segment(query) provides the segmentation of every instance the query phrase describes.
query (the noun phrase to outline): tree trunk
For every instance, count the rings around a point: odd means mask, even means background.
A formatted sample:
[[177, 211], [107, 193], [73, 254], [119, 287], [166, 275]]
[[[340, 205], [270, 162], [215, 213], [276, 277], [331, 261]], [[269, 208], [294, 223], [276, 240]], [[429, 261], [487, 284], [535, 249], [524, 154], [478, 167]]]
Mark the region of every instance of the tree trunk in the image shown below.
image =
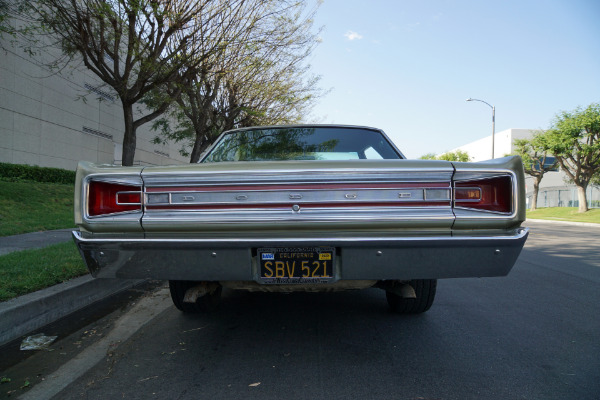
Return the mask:
[[578, 195], [579, 205], [578, 212], [583, 213], [588, 211], [586, 188], [588, 187], [582, 186], [577, 186], [578, 191]]
[[197, 133], [195, 139], [193, 148], [190, 155], [190, 163], [198, 163], [200, 156], [204, 150], [207, 146], [207, 143], [206, 136], [202, 134]]
[[125, 127], [123, 142], [122, 153], [122, 166], [131, 166], [133, 165], [136, 147], [136, 129], [134, 125], [133, 116], [133, 104], [123, 104], [124, 119]]
[[534, 178], [533, 187], [532, 199], [532, 203], [530, 207], [530, 211], [535, 211], [537, 208], [537, 202], [540, 182], [542, 178], [540, 175], [540, 177], [536, 177]]

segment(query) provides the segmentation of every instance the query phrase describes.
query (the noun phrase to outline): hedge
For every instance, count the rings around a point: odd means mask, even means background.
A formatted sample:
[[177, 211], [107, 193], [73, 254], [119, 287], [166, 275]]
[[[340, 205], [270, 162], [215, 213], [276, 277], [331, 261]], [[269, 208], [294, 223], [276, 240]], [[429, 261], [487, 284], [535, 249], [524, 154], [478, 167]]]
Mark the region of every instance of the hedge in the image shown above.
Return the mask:
[[0, 163], [0, 179], [12, 181], [30, 181], [65, 184], [74, 184], [75, 180], [75, 171], [66, 170], [57, 168], [52, 168], [18, 164]]

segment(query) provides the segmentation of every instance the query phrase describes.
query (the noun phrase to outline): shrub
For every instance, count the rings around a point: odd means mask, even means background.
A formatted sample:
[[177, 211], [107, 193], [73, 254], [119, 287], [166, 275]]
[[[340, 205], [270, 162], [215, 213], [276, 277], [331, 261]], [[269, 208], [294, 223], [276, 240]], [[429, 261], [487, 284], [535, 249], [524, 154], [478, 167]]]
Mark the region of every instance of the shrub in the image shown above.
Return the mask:
[[18, 164], [0, 163], [0, 179], [11, 181], [30, 181], [65, 184], [74, 184], [75, 180], [75, 171], [66, 170], [57, 168], [52, 168], [26, 165], [22, 164]]

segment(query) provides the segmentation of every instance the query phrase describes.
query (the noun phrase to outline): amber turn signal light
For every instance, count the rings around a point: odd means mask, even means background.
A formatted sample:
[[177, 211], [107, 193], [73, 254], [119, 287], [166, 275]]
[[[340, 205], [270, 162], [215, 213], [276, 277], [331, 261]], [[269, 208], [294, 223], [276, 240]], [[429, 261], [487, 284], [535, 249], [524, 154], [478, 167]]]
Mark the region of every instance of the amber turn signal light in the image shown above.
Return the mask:
[[473, 180], [456, 182], [454, 186], [454, 203], [455, 207], [468, 208], [505, 213], [512, 213], [512, 202], [513, 188], [512, 177], [509, 175]]

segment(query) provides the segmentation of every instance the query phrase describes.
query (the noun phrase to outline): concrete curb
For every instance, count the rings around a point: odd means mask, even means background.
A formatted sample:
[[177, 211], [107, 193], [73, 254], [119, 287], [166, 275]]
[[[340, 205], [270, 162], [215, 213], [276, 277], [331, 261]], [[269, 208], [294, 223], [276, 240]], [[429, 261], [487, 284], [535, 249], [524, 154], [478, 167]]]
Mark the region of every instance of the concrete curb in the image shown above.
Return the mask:
[[0, 346], [85, 307], [91, 304], [136, 286], [146, 281], [145, 280], [121, 279], [95, 279], [88, 275], [32, 293], [4, 302], [0, 304]]
[[600, 228], [600, 224], [594, 223], [577, 222], [567, 221], [550, 220], [544, 219], [536, 219], [532, 218], [526, 220], [525, 223], [528, 222], [537, 222], [544, 223], [559, 224], [577, 226], [582, 226], [596, 228]]

